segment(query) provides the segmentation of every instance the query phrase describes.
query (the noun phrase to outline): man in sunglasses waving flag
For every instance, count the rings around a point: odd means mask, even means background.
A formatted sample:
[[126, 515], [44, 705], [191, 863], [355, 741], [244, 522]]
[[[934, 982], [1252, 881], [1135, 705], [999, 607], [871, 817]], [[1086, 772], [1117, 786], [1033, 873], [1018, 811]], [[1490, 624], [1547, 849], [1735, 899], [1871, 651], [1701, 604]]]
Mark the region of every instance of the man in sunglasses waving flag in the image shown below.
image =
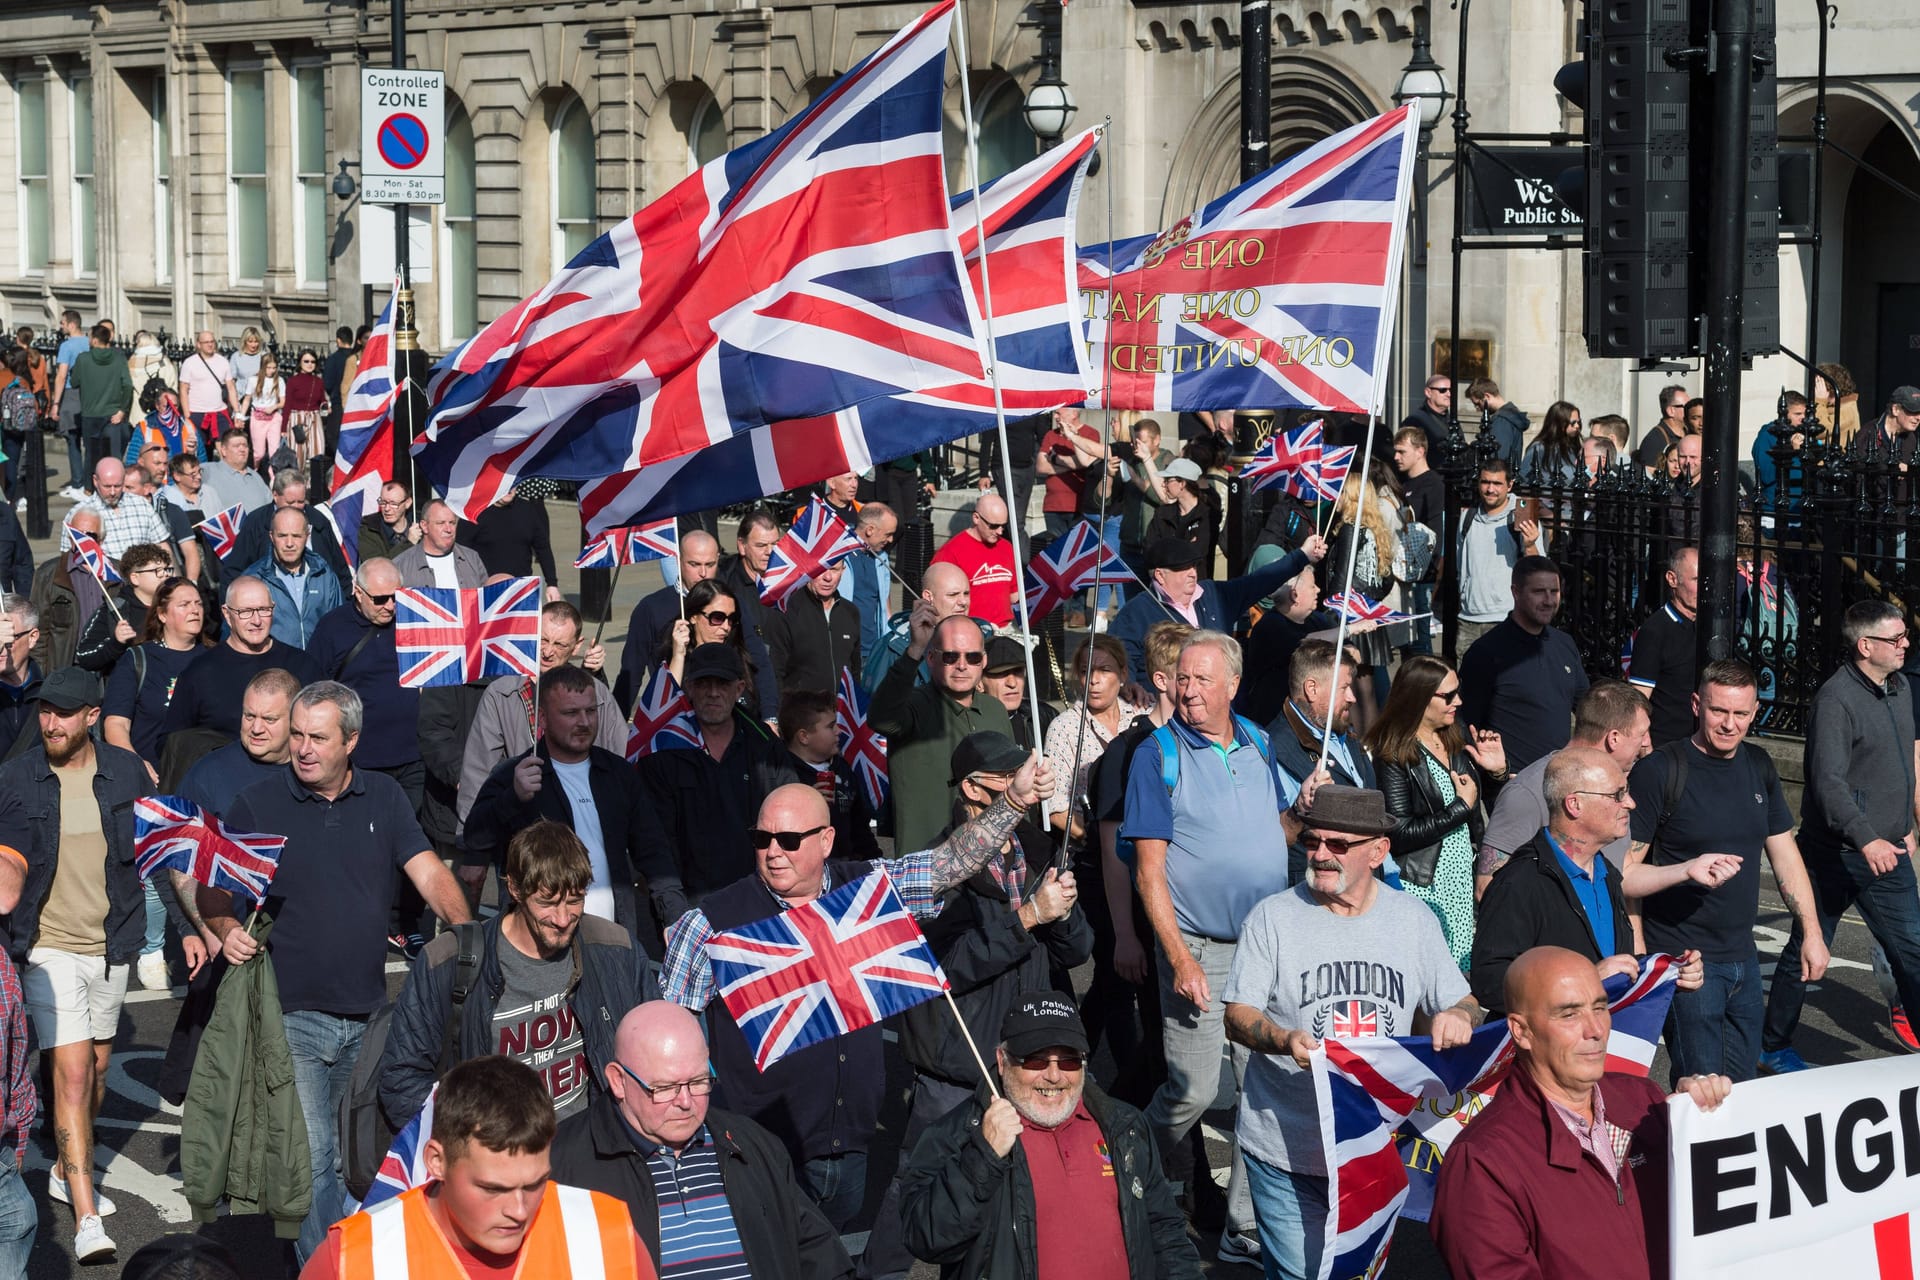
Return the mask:
[[707, 1012], [720, 1105], [758, 1121], [787, 1147], [801, 1179], [837, 1230], [843, 1230], [862, 1208], [867, 1156], [885, 1093], [884, 1043], [878, 1023], [792, 1052], [760, 1070], [740, 1029], [716, 993], [706, 946], [717, 932], [733, 930], [812, 901], [884, 866], [905, 908], [919, 919], [939, 916], [945, 892], [983, 870], [1031, 807], [1054, 792], [1054, 777], [1037, 754], [1020, 765], [1003, 791], [981, 814], [934, 845], [883, 863], [832, 859], [836, 835], [824, 797], [808, 784], [789, 784], [767, 794], [749, 837], [755, 856], [755, 872], [707, 895], [669, 930], [661, 994], [692, 1012]]

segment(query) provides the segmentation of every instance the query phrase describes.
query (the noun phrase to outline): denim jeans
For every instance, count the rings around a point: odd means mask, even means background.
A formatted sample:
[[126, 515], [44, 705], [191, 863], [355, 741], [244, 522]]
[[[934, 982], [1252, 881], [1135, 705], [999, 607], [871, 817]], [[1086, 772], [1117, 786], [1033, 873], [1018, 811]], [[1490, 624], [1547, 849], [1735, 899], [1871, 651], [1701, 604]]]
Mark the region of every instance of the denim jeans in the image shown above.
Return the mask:
[[863, 1208], [866, 1185], [866, 1152], [851, 1152], [836, 1156], [815, 1157], [807, 1160], [801, 1170], [801, 1180], [836, 1231], [842, 1230]]
[[149, 879], [143, 883], [144, 909], [144, 937], [141, 953], [143, 957], [160, 951], [164, 948], [167, 914], [153, 881]]
[[27, 1276], [28, 1262], [35, 1241], [38, 1223], [36, 1202], [24, 1184], [10, 1150], [0, 1154], [0, 1276]]
[[[1823, 851], [1806, 853], [1805, 860], [1812, 884], [1817, 915], [1824, 938], [1830, 947], [1839, 918], [1850, 907], [1857, 906], [1871, 932], [1885, 952], [1900, 1001], [1909, 1012], [1920, 1010], [1920, 892], [1911, 858], [1902, 853], [1889, 873], [1876, 877], [1859, 851], [1845, 848], [1837, 853]], [[1800, 977], [1802, 930], [1797, 920], [1776, 964], [1767, 1004], [1761, 1047], [1765, 1053], [1791, 1046], [1805, 997], [1805, 989]]]
[[[1102, 544], [1118, 554], [1122, 517], [1116, 514], [1107, 516], [1104, 521], [1095, 517], [1093, 522], [1101, 528]], [[1125, 593], [1122, 585], [1117, 581], [1109, 585], [1104, 580], [1097, 591], [1096, 609], [1105, 610], [1110, 606], [1117, 610], [1125, 601]]]
[[1266, 1280], [1307, 1280], [1318, 1275], [1328, 1219], [1328, 1178], [1323, 1175], [1296, 1174], [1248, 1157], [1245, 1163], [1256, 1217]]
[[1738, 962], [1705, 961], [1703, 986], [1695, 991], [1676, 990], [1665, 1027], [1673, 1079], [1702, 1074], [1724, 1074], [1737, 1083], [1756, 1077], [1764, 999], [1757, 952]]
[[[1227, 1042], [1224, 1033], [1225, 992], [1236, 944], [1183, 933], [1181, 938], [1206, 977], [1212, 1001], [1206, 1010], [1197, 1009], [1186, 997], [1173, 991], [1174, 966], [1163, 953], [1157, 959], [1167, 1075], [1145, 1112], [1163, 1159], [1184, 1143], [1190, 1130], [1208, 1110], [1235, 1105], [1246, 1058], [1244, 1048]], [[1227, 1228], [1232, 1233], [1254, 1230], [1253, 1207], [1246, 1183], [1246, 1169], [1235, 1138], [1227, 1203]]]
[[337, 1144], [338, 1107], [348, 1091], [366, 1027], [365, 1019], [346, 1018], [315, 1011], [286, 1012], [283, 1020], [293, 1067], [295, 1087], [308, 1132], [312, 1177], [312, 1205], [301, 1226], [295, 1249], [302, 1267], [324, 1241], [329, 1228], [345, 1214], [347, 1196], [341, 1172]]

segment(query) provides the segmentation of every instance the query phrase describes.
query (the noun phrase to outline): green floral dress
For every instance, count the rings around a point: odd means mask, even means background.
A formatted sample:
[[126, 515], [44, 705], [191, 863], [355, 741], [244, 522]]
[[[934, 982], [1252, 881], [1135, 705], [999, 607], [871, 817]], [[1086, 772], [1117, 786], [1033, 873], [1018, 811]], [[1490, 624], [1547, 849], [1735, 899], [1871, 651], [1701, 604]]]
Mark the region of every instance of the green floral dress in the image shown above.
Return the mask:
[[[1403, 884], [1404, 890], [1427, 903], [1438, 916], [1453, 960], [1465, 973], [1470, 965], [1474, 933], [1475, 905], [1473, 890], [1474, 854], [1469, 824], [1463, 822], [1445, 834], [1430, 885]], [[1424, 761], [1444, 803], [1451, 804], [1457, 796], [1450, 770], [1423, 747]]]

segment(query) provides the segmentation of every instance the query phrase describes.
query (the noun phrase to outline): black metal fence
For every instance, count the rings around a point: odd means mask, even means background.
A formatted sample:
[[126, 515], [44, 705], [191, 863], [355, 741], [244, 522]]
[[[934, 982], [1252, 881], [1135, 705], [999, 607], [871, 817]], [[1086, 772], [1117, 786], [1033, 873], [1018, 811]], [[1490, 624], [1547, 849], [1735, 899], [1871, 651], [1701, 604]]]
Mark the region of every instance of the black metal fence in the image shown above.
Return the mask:
[[[1912, 623], [1920, 600], [1920, 578], [1907, 554], [1909, 534], [1920, 528], [1920, 474], [1915, 474], [1915, 435], [1887, 439], [1871, 424], [1844, 448], [1818, 428], [1800, 435], [1776, 423], [1776, 443], [1766, 454], [1776, 477], [1771, 485], [1742, 468], [1736, 582], [1739, 654], [1760, 672], [1762, 705], [1756, 728], [1776, 735], [1803, 736], [1812, 696], [1843, 659], [1840, 621], [1848, 605], [1867, 597], [1895, 603]], [[1647, 475], [1630, 462], [1598, 474], [1548, 475], [1522, 469], [1513, 492], [1542, 518], [1550, 555], [1563, 567], [1565, 584], [1560, 625], [1576, 638], [1590, 677], [1621, 674], [1635, 630], [1668, 598], [1664, 577], [1673, 550], [1699, 544], [1701, 492], [1688, 476]], [[1439, 461], [1456, 512], [1474, 508], [1478, 460], [1493, 447], [1485, 434], [1470, 442], [1457, 432]]]

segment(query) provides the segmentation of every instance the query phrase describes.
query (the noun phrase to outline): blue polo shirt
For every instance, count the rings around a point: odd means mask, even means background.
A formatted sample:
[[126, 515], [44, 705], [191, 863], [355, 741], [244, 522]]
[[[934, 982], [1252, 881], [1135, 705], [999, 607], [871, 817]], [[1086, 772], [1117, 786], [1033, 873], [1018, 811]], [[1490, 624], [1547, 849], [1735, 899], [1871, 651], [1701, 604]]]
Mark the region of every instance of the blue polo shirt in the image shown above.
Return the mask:
[[385, 1001], [386, 935], [397, 870], [430, 846], [399, 783], [370, 769], [353, 768], [346, 789], [330, 802], [309, 790], [287, 765], [275, 776], [249, 786], [235, 798], [223, 820], [235, 830], [288, 836], [265, 906], [275, 923], [267, 944], [285, 1012], [316, 1011], [346, 1017], [368, 1016]]
[[1613, 911], [1606, 883], [1610, 872], [1606, 859], [1601, 856], [1594, 857], [1592, 873], [1584, 871], [1564, 851], [1548, 830], [1542, 831], [1561, 868], [1568, 877], [1590, 925], [1603, 958], [1617, 953]]
[[1179, 927], [1183, 932], [1222, 941], [1237, 941], [1243, 923], [1259, 901], [1288, 887], [1288, 854], [1279, 815], [1297, 797], [1299, 786], [1273, 763], [1264, 732], [1235, 717], [1233, 743], [1227, 748], [1192, 729], [1176, 717], [1167, 724], [1180, 755], [1178, 779], [1171, 795], [1165, 785], [1159, 734], [1148, 735], [1134, 755], [1129, 769], [1122, 836], [1167, 841], [1166, 873]]

